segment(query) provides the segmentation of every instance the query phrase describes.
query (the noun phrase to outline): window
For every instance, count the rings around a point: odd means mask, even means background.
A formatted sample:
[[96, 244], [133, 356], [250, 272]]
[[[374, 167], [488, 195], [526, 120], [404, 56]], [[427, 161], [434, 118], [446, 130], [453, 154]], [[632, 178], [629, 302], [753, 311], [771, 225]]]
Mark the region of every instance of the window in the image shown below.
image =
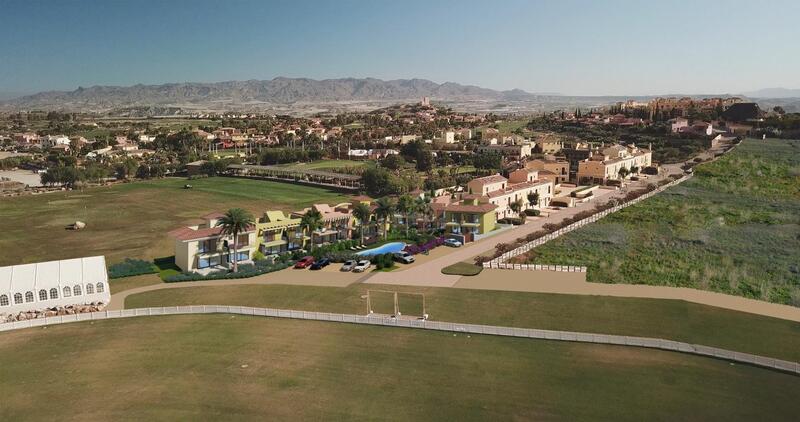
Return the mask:
[[58, 290], [55, 288], [51, 288], [49, 294], [50, 292], [50, 299], [57, 299], [58, 297]]
[[94, 288], [92, 284], [87, 284], [86, 287], [86, 294], [93, 294], [94, 292]]
[[0, 295], [0, 306], [9, 306], [9, 299], [7, 295]]
[[101, 282], [96, 284], [96, 289], [97, 293], [103, 293], [104, 291], [104, 284]]
[[14, 294], [14, 302], [15, 304], [19, 304], [23, 303], [23, 297], [21, 293], [18, 293]]
[[81, 287], [80, 285], [75, 285], [73, 288], [73, 292], [74, 296], [79, 296], [82, 294]]
[[25, 295], [25, 301], [26, 303], [33, 302], [34, 300], [34, 294], [32, 291], [28, 291]]
[[45, 301], [48, 299], [46, 290], [42, 289], [39, 293], [39, 300], [41, 301]]
[[71, 297], [72, 293], [70, 287], [66, 286], [63, 289], [63, 297]]

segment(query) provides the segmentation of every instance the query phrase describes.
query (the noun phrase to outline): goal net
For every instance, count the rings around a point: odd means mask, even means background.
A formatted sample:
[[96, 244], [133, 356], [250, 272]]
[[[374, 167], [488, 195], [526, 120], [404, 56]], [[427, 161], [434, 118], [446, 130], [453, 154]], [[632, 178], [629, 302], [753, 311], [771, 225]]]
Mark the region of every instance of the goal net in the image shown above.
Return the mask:
[[400, 317], [407, 318], [421, 318], [426, 317], [425, 300], [424, 294], [381, 290], [367, 290], [367, 305], [369, 314]]

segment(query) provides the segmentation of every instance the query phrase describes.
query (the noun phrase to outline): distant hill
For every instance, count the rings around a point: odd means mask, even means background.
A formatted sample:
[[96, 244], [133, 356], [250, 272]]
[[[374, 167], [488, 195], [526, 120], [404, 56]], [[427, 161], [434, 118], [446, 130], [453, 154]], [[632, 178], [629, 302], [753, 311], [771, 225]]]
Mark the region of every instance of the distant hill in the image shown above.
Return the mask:
[[19, 108], [107, 109], [140, 106], [173, 106], [216, 109], [222, 106], [312, 103], [390, 101], [417, 101], [424, 96], [443, 101], [515, 101], [532, 99], [538, 96], [521, 90], [500, 91], [449, 82], [439, 84], [426, 79], [404, 79], [387, 81], [371, 78], [360, 79], [352, 78], [318, 80], [303, 78], [291, 78], [279, 77], [271, 80], [234, 81], [213, 83], [172, 83], [160, 85], [137, 85], [128, 87], [112, 86], [95, 86], [87, 88], [80, 87], [73, 91], [57, 91], [43, 92], [6, 101], [4, 105]]
[[800, 89], [774, 88], [765, 88], [760, 90], [742, 93], [744, 95], [748, 97], [755, 98], [768, 98], [772, 99], [783, 98], [800, 98]]

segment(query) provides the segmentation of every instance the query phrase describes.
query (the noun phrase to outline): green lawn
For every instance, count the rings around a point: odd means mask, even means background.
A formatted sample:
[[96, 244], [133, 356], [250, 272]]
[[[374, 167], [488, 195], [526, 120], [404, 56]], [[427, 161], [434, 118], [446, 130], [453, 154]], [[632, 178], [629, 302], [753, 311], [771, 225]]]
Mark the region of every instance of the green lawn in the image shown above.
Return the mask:
[[84, 420], [526, 420], [795, 420], [799, 410], [800, 377], [706, 358], [654, 350], [364, 326], [224, 315], [149, 317], [80, 323], [0, 334], [0, 397], [0, 419], [9, 421], [72, 418]]
[[357, 284], [346, 288], [276, 285], [242, 285], [190, 287], [147, 292], [129, 296], [124, 304], [126, 308], [161, 306], [214, 304], [265, 307], [343, 313], [367, 314], [366, 299], [361, 299], [368, 289], [424, 293], [428, 312], [433, 320], [470, 323], [654, 337], [701, 344], [796, 361], [800, 361], [800, 323], [732, 311], [675, 300], [624, 298], [604, 296], [565, 295], [444, 288], [423, 288], [408, 286], [389, 286]]
[[440, 269], [443, 274], [456, 275], [469, 276], [473, 276], [478, 275], [482, 271], [483, 267], [467, 262], [460, 262]]
[[[234, 207], [246, 208], [258, 215], [269, 209], [289, 211], [301, 209], [313, 203], [339, 203], [347, 200], [343, 195], [321, 188], [267, 181], [220, 177], [192, 180], [193, 189], [181, 189], [188, 180], [175, 178], [133, 183], [68, 192], [0, 199], [0, 265], [6, 265], [94, 255], [105, 255], [108, 262], [117, 262], [127, 257], [147, 259], [172, 255], [174, 251], [173, 241], [166, 235], [169, 231], [212, 211], [222, 211]], [[77, 220], [87, 222], [87, 228], [80, 231], [67, 231], [65, 226]]]
[[539, 247], [523, 260], [534, 263], [588, 266], [587, 280], [594, 282], [644, 284], [691, 287], [800, 306], [800, 141], [774, 140], [746, 140], [732, 152], [715, 162], [697, 166], [695, 178], [661, 194]]

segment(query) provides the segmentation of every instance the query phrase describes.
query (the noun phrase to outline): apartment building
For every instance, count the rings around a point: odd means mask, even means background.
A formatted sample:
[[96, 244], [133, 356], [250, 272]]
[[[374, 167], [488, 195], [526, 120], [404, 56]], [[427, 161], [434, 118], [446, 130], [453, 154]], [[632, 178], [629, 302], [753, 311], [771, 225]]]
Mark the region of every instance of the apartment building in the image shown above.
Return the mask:
[[[220, 213], [212, 213], [203, 217], [203, 223], [180, 228], [168, 233], [175, 241], [175, 264], [185, 272], [216, 268], [227, 268], [231, 266], [233, 261], [234, 239], [230, 236], [222, 233], [222, 228], [216, 225], [224, 214]], [[256, 227], [254, 226], [243, 233], [239, 234], [236, 240], [236, 258], [239, 263], [251, 260], [257, 244]]]
[[583, 184], [594, 183], [601, 184], [605, 184], [610, 180], [621, 180], [620, 169], [625, 168], [630, 173], [633, 168], [641, 169], [652, 165], [652, 151], [648, 149], [641, 149], [633, 145], [626, 146], [620, 145], [615, 145], [610, 147], [604, 148], [597, 152], [592, 152], [589, 158], [579, 163], [577, 178], [578, 183]]

